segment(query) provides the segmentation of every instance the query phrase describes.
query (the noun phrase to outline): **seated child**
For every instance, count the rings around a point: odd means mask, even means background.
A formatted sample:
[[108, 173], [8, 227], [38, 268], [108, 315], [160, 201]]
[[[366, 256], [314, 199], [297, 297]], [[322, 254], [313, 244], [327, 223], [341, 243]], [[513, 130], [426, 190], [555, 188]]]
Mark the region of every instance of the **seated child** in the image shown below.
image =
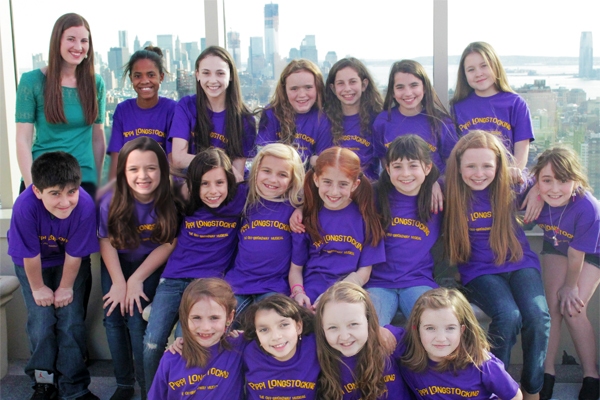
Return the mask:
[[57, 397], [81, 400], [99, 399], [89, 391], [90, 376], [84, 361], [86, 350], [86, 335], [84, 321], [84, 300], [85, 282], [90, 275], [90, 254], [100, 251], [96, 234], [96, 215], [94, 201], [80, 186], [81, 180], [80, 166], [74, 157], [64, 152], [50, 152], [40, 156], [32, 164], [32, 184], [15, 200], [8, 236], [8, 253], [14, 262], [16, 275], [19, 279], [28, 314], [27, 329], [30, 344], [31, 356], [25, 368], [25, 373], [31, 377], [35, 392], [31, 399], [52, 399]]

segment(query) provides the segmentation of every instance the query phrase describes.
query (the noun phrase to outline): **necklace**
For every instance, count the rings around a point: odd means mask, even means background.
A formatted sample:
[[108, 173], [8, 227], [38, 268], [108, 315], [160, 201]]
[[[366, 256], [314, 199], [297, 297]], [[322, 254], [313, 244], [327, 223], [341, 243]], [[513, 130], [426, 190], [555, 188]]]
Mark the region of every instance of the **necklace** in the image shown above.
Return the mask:
[[[553, 229], [554, 234], [552, 238], [554, 247], [558, 247], [559, 243], [557, 237], [560, 231], [559, 227], [566, 209], [567, 208], [569, 204], [567, 203], [564, 207], [559, 219], [558, 224]], [[551, 206], [549, 206], [549, 210], [551, 226], [553, 226]]]

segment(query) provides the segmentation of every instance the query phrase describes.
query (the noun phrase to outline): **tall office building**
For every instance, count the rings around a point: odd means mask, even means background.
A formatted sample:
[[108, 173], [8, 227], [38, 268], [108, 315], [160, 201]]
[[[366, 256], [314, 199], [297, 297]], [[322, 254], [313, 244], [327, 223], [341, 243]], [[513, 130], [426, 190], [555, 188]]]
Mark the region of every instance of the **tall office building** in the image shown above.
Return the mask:
[[141, 47], [139, 39], [137, 35], [136, 35], [133, 46], [135, 47], [133, 49], [134, 51], [135, 52], [141, 49]]
[[179, 36], [177, 36], [175, 42], [174, 57], [174, 61], [180, 61], [181, 59], [181, 52], [182, 48]]
[[250, 40], [249, 54], [247, 70], [254, 77], [258, 77], [262, 76], [264, 71], [265, 65], [265, 61], [263, 49], [263, 37], [251, 37]]
[[231, 31], [227, 33], [227, 46], [232, 56], [237, 69], [240, 70], [241, 68], [241, 59], [240, 38], [240, 33]]
[[[171, 35], [157, 35], [157, 45], [163, 52], [163, 54], [166, 54], [166, 50], [168, 50], [171, 58], [173, 57], [174, 53], [173, 36]], [[168, 68], [170, 68], [170, 64], [166, 64]]]
[[122, 47], [111, 47], [108, 53], [108, 65], [110, 70], [114, 73], [115, 77], [120, 78], [123, 73], [123, 65], [127, 62], [129, 58], [126, 49]]
[[315, 35], [306, 35], [301, 44], [300, 49], [300, 56], [313, 62], [318, 66], [318, 55], [316, 45], [316, 40]]
[[32, 57], [32, 64], [33, 70], [42, 68], [46, 66], [46, 64], [43, 58], [42, 52], [37, 54], [33, 54]]
[[593, 77], [593, 55], [592, 36], [592, 32], [582, 32], [580, 42], [579, 65], [579, 77], [585, 78], [589, 78]]
[[119, 39], [119, 47], [120, 47], [128, 49], [128, 35], [127, 31], [118, 31]]
[[265, 28], [265, 61], [268, 67], [268, 70], [272, 77], [276, 76], [275, 68], [279, 60], [279, 21], [278, 4], [266, 4], [264, 8]]
[[182, 51], [188, 52], [187, 53], [187, 55], [191, 65], [194, 66], [197, 59], [200, 53], [200, 48], [199, 50], [198, 42], [185, 42], [183, 43], [182, 44]]
[[206, 45], [206, 38], [200, 38], [200, 50], [203, 51], [205, 50], [207, 46]]

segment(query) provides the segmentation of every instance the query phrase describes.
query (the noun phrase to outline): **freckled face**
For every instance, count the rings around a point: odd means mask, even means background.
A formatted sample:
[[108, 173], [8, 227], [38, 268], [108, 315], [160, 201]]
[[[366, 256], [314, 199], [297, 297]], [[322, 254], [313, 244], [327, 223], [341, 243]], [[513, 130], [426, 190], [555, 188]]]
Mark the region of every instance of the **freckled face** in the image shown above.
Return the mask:
[[349, 205], [352, 200], [351, 195], [358, 186], [360, 182], [359, 180], [352, 181], [347, 175], [337, 168], [326, 167], [319, 176], [315, 175], [314, 178], [315, 184], [318, 188], [318, 192], [320, 197], [323, 201], [326, 208], [330, 210], [340, 210]]
[[477, 149], [467, 149], [463, 154], [460, 161], [460, 172], [463, 180], [467, 186], [476, 191], [484, 190], [486, 188], [493, 182], [496, 172], [496, 154], [490, 149], [479, 148]]
[[306, 70], [301, 70], [291, 74], [286, 78], [285, 85], [286, 92], [289, 102], [296, 113], [301, 114], [309, 112], [315, 103], [317, 98], [317, 92], [314, 75]]

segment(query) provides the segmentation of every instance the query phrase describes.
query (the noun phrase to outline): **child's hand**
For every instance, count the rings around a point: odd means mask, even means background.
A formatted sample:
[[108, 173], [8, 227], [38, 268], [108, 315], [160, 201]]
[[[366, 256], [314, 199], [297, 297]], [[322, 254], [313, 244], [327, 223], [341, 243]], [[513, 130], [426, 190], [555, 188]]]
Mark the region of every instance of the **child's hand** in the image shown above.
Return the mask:
[[109, 317], [118, 305], [120, 308], [121, 315], [125, 316], [125, 309], [126, 285], [112, 284], [110, 291], [101, 299], [104, 300], [103, 309], [109, 308], [107, 315]]
[[58, 308], [66, 306], [73, 301], [73, 287], [59, 287], [54, 293], [54, 307]]
[[521, 210], [526, 209], [524, 217], [524, 222], [527, 223], [534, 221], [537, 219], [545, 203], [541, 198], [539, 194], [539, 188], [537, 183], [528, 191], [527, 195], [520, 208]]
[[565, 285], [558, 290], [557, 294], [560, 305], [559, 305], [561, 313], [564, 316], [569, 315], [571, 318], [575, 312], [580, 313], [585, 304], [584, 303], [579, 296], [578, 290], [578, 286], [572, 287]]
[[394, 335], [387, 328], [383, 327], [379, 327], [380, 335], [381, 333], [382, 343], [384, 349], [389, 356], [393, 353], [397, 346], [397, 341]]
[[54, 292], [48, 287], [45, 285], [36, 290], [32, 290], [32, 295], [36, 304], [37, 305], [43, 307], [50, 306], [54, 304]]
[[173, 354], [177, 354], [181, 355], [182, 354], [183, 346], [183, 337], [179, 337], [174, 340], [174, 341], [165, 351], [165, 352], [169, 351]]
[[240, 336], [243, 332], [242, 330], [236, 330], [234, 329], [229, 332], [228, 336], [232, 338], [236, 338]]
[[125, 311], [133, 316], [136, 305], [138, 310], [142, 314], [143, 310], [141, 302], [141, 298], [145, 299], [148, 303], [150, 301], [143, 291], [143, 282], [130, 277], [131, 278], [127, 281], [127, 285], [125, 301]]
[[301, 306], [311, 309], [311, 304], [310, 300], [306, 294], [301, 292], [300, 292], [295, 295], [294, 295], [293, 299]]
[[438, 182], [437, 181], [433, 184], [432, 188], [431, 211], [436, 214], [439, 212], [443, 211], [443, 202], [444, 198], [443, 193], [440, 186]]
[[513, 186], [514, 185], [523, 184], [524, 182], [521, 169], [517, 167], [511, 167], [510, 169], [510, 173]]
[[304, 233], [305, 231], [305, 227], [302, 223], [303, 218], [302, 209], [300, 208], [296, 208], [290, 218], [289, 224], [292, 231], [296, 233]]

